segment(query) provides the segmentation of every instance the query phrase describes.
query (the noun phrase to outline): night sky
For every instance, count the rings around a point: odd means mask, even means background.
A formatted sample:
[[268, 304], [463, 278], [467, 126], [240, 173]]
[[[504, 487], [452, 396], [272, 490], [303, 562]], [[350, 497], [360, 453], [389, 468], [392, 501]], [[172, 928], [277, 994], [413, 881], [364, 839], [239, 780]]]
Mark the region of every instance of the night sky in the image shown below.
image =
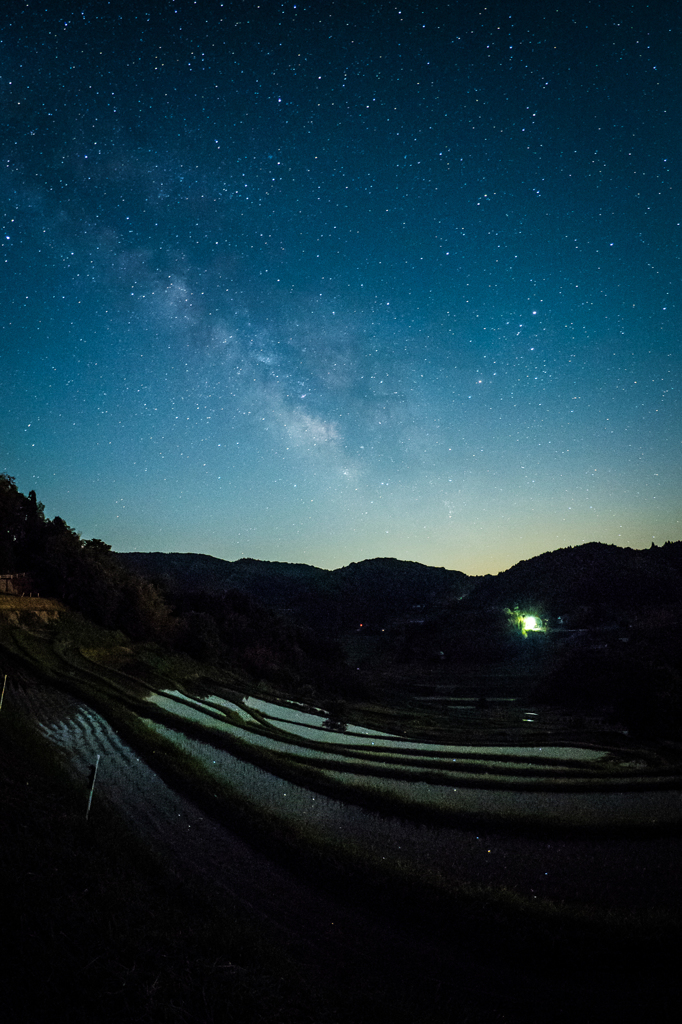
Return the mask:
[[543, 551], [594, 540], [638, 547], [682, 538], [681, 265], [682, 13], [676, 4], [605, 2], [401, 4], [351, 2], [223, 3], [207, 0], [60, 3], [8, 0], [0, 10], [2, 256], [0, 282], [0, 468], [86, 537], [99, 536], [118, 550], [197, 551], [233, 560], [245, 556], [335, 567], [369, 557], [390, 556], [477, 573], [496, 572]]

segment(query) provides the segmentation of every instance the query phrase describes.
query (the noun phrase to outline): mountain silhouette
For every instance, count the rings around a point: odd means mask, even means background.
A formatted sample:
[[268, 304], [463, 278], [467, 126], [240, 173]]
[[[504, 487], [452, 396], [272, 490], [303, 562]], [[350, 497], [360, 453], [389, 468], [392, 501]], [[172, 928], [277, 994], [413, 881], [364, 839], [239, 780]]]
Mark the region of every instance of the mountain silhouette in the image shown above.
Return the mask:
[[161, 585], [169, 592], [203, 592], [216, 595], [235, 589], [259, 602], [285, 612], [306, 624], [336, 631], [366, 623], [382, 626], [403, 616], [424, 619], [456, 600], [471, 608], [502, 607], [534, 609], [547, 616], [560, 616], [582, 605], [617, 611], [636, 607], [666, 605], [682, 601], [682, 540], [640, 550], [596, 542], [555, 550], [527, 559], [498, 574], [478, 577], [453, 570], [392, 558], [367, 559], [332, 571], [305, 564], [263, 561], [250, 558], [228, 561], [202, 554], [129, 552], [116, 555], [127, 568]]
[[563, 548], [521, 561], [506, 571], [480, 580], [470, 594], [467, 603], [476, 606], [517, 606], [529, 611], [536, 609], [548, 616], [559, 616], [579, 606], [593, 606], [618, 610], [682, 602], [682, 541], [641, 550], [596, 542]]
[[160, 585], [169, 593], [200, 592], [217, 595], [236, 589], [261, 603], [287, 613], [305, 624], [334, 631], [353, 627], [365, 622], [381, 625], [409, 612], [417, 605], [424, 609], [431, 609], [465, 594], [474, 586], [477, 578], [458, 571], [390, 558], [369, 559], [334, 570], [327, 570], [304, 564], [263, 561], [250, 558], [228, 561], [201, 554], [128, 552], [116, 555], [126, 568]]

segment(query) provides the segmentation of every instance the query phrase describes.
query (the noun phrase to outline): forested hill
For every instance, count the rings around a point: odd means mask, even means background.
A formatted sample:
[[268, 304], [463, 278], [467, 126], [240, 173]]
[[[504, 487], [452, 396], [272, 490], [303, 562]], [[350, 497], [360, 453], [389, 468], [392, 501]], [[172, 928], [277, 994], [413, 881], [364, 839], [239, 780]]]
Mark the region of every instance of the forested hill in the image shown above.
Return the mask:
[[217, 595], [233, 590], [247, 594], [256, 601], [287, 612], [310, 625], [336, 630], [353, 626], [365, 621], [380, 625], [413, 611], [414, 607], [433, 609], [468, 592], [477, 580], [461, 572], [390, 558], [369, 559], [334, 570], [326, 570], [303, 564], [264, 561], [248, 558], [228, 562], [208, 555], [173, 553], [131, 553], [117, 555], [125, 567], [159, 584], [169, 593], [207, 593]]
[[580, 606], [618, 610], [682, 602], [682, 540], [641, 550], [594, 542], [545, 553], [520, 562], [495, 576], [471, 577], [457, 571], [389, 558], [369, 559], [331, 571], [303, 564], [262, 561], [246, 558], [231, 562], [202, 554], [126, 553], [117, 555], [124, 567], [160, 585], [170, 594], [202, 592], [217, 595], [236, 589], [261, 603], [280, 610], [309, 625], [335, 631], [365, 623], [382, 626], [404, 617], [427, 618], [458, 599], [465, 598], [461, 608], [518, 607], [533, 608], [548, 616], [562, 615]]
[[548, 615], [560, 615], [579, 606], [601, 607], [615, 610], [665, 605], [682, 602], [682, 540], [640, 550], [595, 542], [548, 552], [520, 562], [504, 572], [482, 579], [472, 592], [468, 603], [481, 607], [498, 606], [537, 608]]

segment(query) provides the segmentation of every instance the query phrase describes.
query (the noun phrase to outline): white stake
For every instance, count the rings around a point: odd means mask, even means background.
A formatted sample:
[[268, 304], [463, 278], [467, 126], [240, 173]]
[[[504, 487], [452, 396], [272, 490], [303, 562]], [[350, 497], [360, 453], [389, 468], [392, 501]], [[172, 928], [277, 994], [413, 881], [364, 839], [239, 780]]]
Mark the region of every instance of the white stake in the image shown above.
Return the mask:
[[92, 777], [88, 801], [86, 815], [86, 822], [89, 816], [92, 799], [97, 771], [100, 759], [100, 755], [98, 754], [96, 759], [96, 763], [94, 767]]
[[5, 674], [3, 683], [2, 692], [0, 695], [0, 709], [1, 709], [4, 697], [5, 689], [6, 687], [7, 675]]

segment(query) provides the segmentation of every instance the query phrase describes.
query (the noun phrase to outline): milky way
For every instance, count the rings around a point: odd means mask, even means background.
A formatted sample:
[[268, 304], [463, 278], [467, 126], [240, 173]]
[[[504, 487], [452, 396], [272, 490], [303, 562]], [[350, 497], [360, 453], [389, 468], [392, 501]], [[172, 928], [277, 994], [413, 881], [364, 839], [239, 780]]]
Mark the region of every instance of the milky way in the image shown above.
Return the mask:
[[260, 4], [178, 1], [140, 5], [6, 3], [0, 12], [2, 261], [0, 320], [0, 467], [86, 536], [100, 536], [119, 550], [179, 550], [313, 563], [330, 568], [369, 557], [394, 556], [478, 573], [495, 572], [543, 550], [594, 540], [638, 547], [682, 538], [680, 290], [680, 13], [639, 4], [504, 5]]

